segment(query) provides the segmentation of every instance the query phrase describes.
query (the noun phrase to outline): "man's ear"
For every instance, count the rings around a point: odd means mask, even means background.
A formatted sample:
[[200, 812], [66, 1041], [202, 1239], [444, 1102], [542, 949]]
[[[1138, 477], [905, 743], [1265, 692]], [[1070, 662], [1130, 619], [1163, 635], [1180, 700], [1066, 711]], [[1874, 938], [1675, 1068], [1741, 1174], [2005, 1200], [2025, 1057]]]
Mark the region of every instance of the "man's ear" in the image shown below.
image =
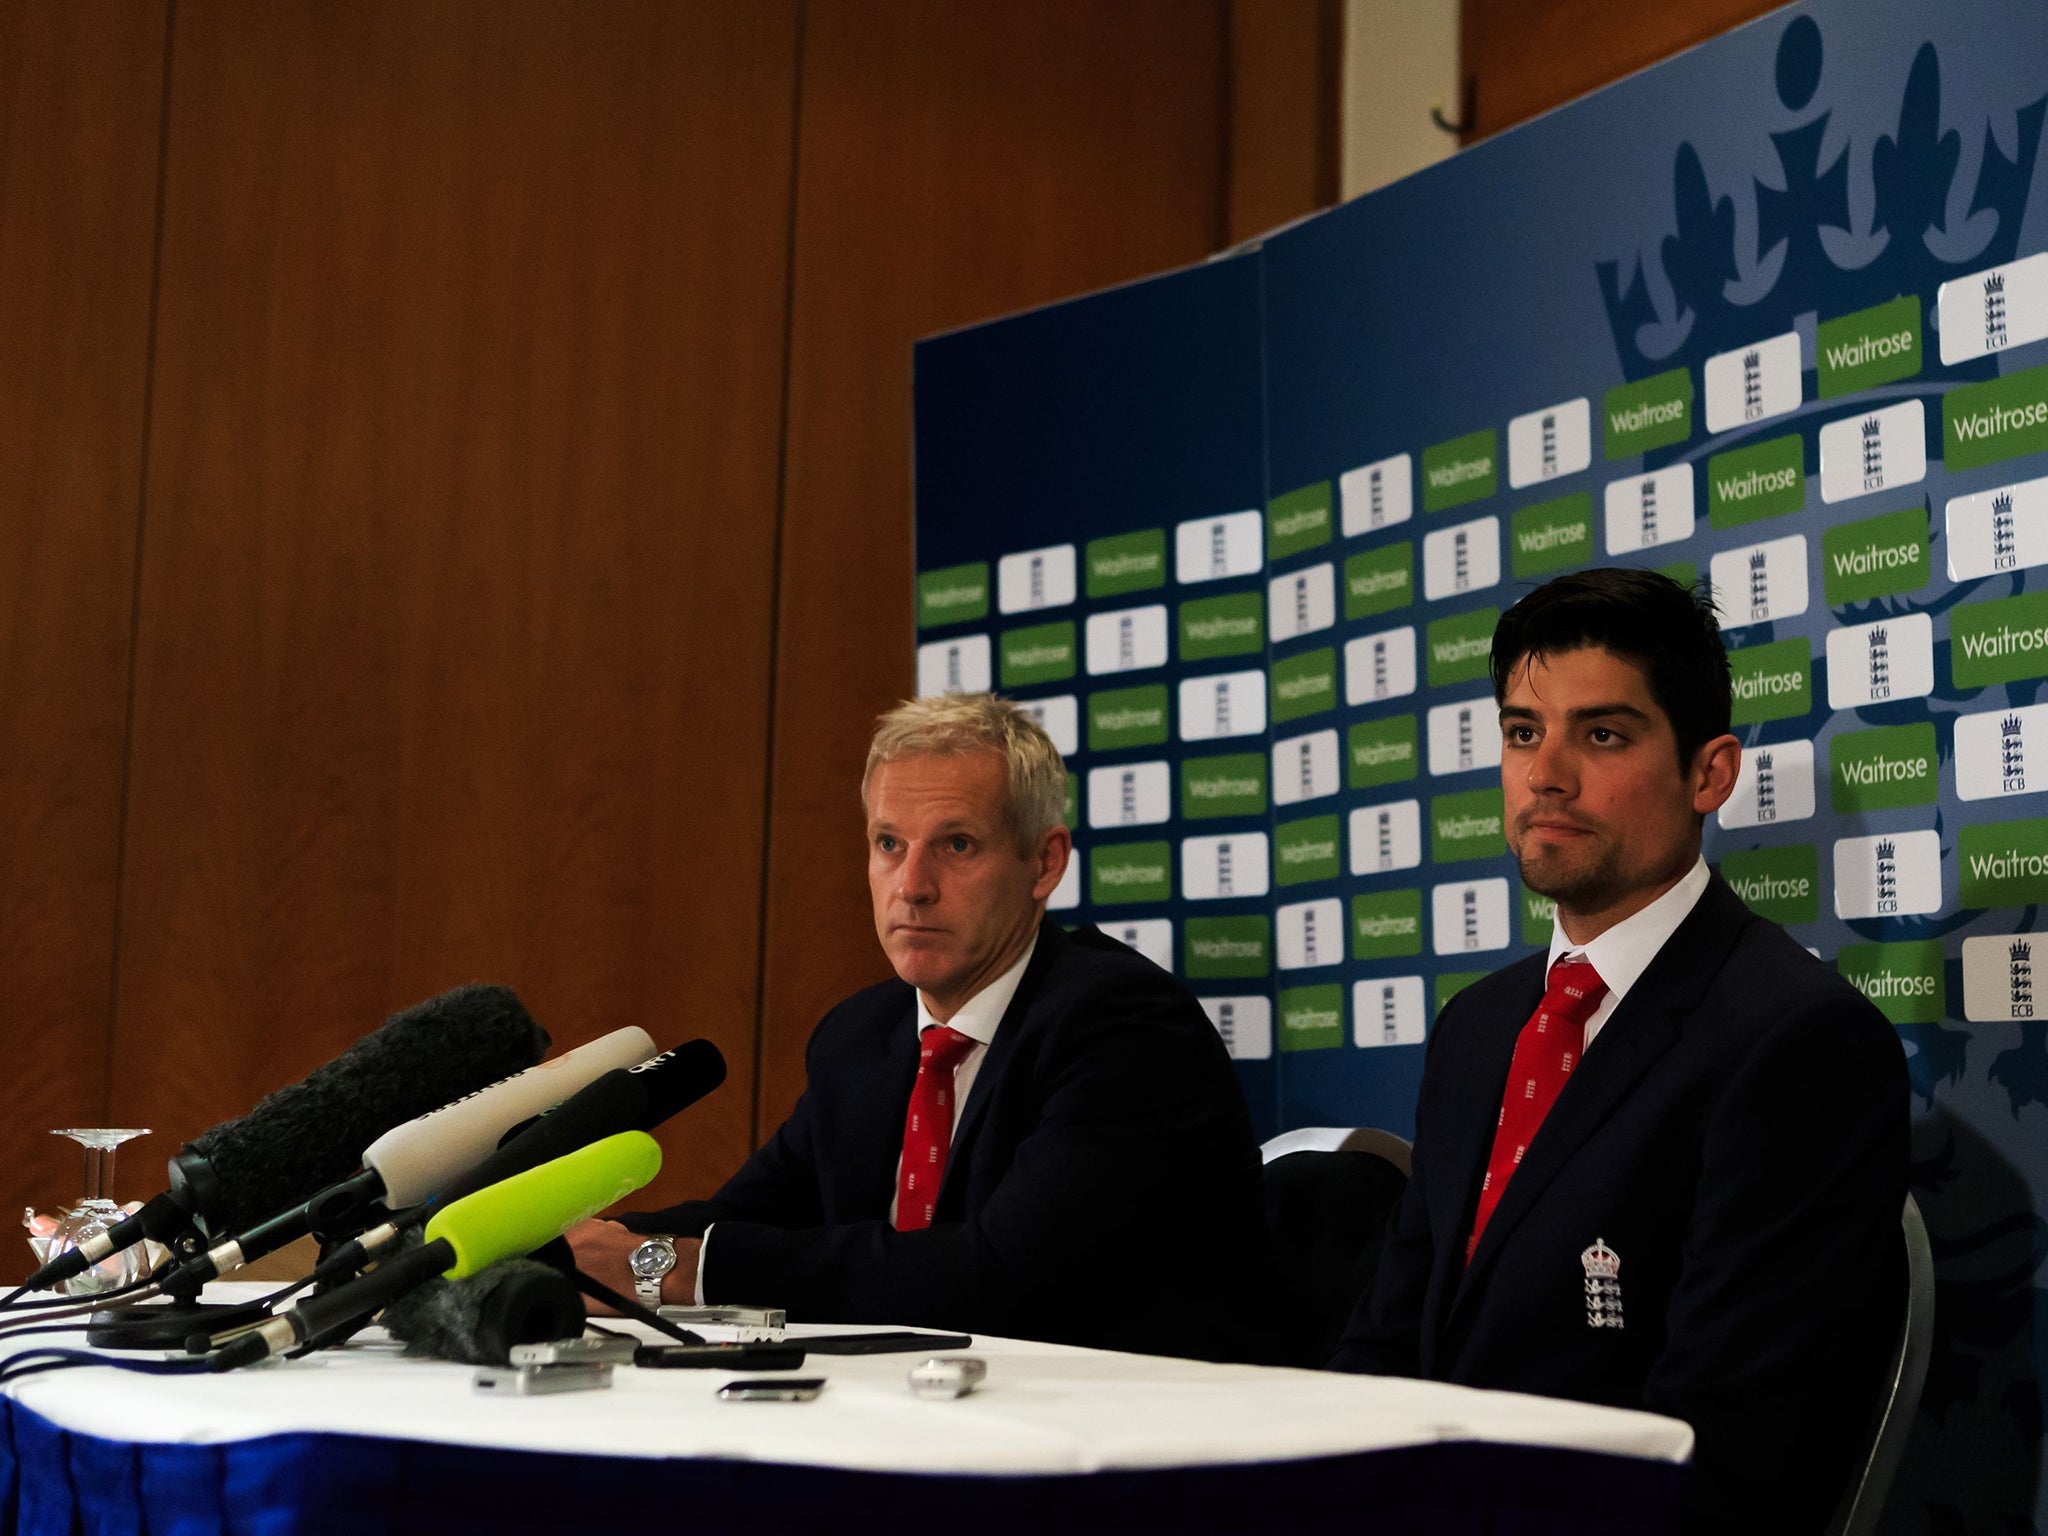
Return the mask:
[[1705, 743], [1694, 756], [1692, 772], [1693, 810], [1702, 815], [1717, 811], [1731, 796], [1739, 775], [1742, 749], [1739, 740], [1731, 734], [1724, 734]]
[[1041, 834], [1033, 853], [1035, 867], [1033, 891], [1034, 900], [1042, 902], [1047, 900], [1063, 879], [1072, 851], [1071, 831], [1064, 826], [1057, 826]]

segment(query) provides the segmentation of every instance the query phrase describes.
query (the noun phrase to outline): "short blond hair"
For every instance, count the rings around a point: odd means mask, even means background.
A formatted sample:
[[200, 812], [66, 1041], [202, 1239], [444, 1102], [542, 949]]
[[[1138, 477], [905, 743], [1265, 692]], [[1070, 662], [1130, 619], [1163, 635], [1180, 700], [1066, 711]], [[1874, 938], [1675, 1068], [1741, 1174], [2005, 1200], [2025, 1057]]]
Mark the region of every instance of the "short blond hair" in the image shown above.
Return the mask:
[[1001, 755], [1007, 767], [1007, 793], [1004, 815], [1022, 850], [1029, 851], [1041, 836], [1064, 822], [1067, 771], [1058, 749], [1033, 714], [1011, 700], [987, 692], [942, 694], [904, 701], [878, 717], [860, 787], [864, 812], [873, 775], [881, 765], [903, 757], [962, 755], [986, 751]]

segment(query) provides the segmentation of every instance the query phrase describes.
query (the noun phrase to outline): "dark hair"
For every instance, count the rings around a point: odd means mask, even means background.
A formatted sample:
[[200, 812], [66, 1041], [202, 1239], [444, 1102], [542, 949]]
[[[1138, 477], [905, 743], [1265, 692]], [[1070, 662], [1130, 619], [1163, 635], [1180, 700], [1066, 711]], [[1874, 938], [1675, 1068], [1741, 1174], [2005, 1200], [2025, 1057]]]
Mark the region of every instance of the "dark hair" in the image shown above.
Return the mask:
[[1544, 657], [1596, 645], [1639, 665], [1646, 671], [1653, 698], [1672, 723], [1681, 769], [1688, 767], [1701, 745], [1729, 731], [1732, 704], [1730, 670], [1709, 590], [1704, 583], [1691, 591], [1655, 571], [1607, 567], [1574, 572], [1555, 578], [1520, 600], [1503, 615], [1493, 635], [1490, 666], [1496, 702], [1503, 702], [1512, 673], [1526, 656]]

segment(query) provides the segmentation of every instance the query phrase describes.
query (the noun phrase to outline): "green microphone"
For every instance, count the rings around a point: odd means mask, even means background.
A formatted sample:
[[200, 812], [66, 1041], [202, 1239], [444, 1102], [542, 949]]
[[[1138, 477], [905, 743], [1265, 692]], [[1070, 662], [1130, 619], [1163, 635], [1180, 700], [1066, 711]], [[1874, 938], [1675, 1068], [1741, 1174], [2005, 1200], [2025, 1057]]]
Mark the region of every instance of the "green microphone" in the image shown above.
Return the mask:
[[459, 1281], [505, 1258], [527, 1254], [652, 1181], [663, 1163], [660, 1147], [648, 1133], [636, 1130], [618, 1133], [511, 1176], [450, 1203], [427, 1222], [422, 1246], [391, 1258], [357, 1280], [310, 1299], [229, 1342], [209, 1360], [211, 1371], [227, 1371], [300, 1347], [334, 1329], [359, 1324], [398, 1296], [436, 1276]]

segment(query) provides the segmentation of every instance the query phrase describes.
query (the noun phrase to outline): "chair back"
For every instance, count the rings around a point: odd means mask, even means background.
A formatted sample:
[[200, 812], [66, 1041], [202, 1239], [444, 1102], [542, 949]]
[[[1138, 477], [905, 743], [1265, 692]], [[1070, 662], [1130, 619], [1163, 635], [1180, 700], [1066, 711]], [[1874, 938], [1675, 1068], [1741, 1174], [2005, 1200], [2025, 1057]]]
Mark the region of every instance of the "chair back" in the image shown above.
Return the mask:
[[1908, 1282], [1905, 1318], [1861, 1460], [1828, 1528], [1828, 1536], [1870, 1536], [1875, 1531], [1902, 1458], [1924, 1386], [1931, 1351], [1935, 1306], [1935, 1282], [1930, 1240], [1916, 1203], [1909, 1193], [1904, 1202], [1902, 1220]]
[[1273, 1271], [1274, 1324], [1267, 1353], [1274, 1363], [1318, 1368], [1327, 1363], [1359, 1300], [1372, 1284], [1387, 1224], [1409, 1178], [1409, 1143], [1389, 1132], [1368, 1129], [1287, 1133], [1266, 1144], [1263, 1186]]

